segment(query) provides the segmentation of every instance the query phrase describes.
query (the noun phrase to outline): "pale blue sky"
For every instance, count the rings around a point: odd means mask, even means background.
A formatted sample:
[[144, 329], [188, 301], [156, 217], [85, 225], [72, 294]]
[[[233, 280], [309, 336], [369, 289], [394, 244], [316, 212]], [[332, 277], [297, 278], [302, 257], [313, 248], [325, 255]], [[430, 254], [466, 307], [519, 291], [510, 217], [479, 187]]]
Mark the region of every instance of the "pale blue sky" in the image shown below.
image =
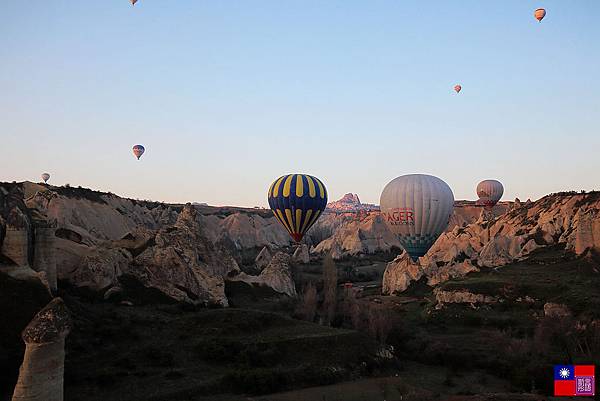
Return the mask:
[[[127, 0], [0, 0], [0, 181], [37, 180], [43, 170], [52, 173], [51, 183], [95, 188], [135, 198], [182, 202], [191, 201], [249, 206], [267, 205], [266, 191], [274, 178], [293, 171], [315, 175], [325, 183], [333, 200], [348, 192], [357, 192], [363, 201], [376, 203], [385, 184], [398, 175], [420, 172], [437, 175], [451, 186], [457, 199], [474, 199], [478, 180], [496, 178], [505, 184], [505, 199], [536, 197], [559, 190], [600, 189], [600, 1], [514, 1], [252, 0], [141, 0], [132, 8]], [[138, 163], [130, 152], [135, 143], [145, 144], [147, 152]], [[548, 13], [542, 24], [534, 20], [533, 10], [544, 6]], [[451, 89], [457, 82], [464, 87], [458, 96]]]

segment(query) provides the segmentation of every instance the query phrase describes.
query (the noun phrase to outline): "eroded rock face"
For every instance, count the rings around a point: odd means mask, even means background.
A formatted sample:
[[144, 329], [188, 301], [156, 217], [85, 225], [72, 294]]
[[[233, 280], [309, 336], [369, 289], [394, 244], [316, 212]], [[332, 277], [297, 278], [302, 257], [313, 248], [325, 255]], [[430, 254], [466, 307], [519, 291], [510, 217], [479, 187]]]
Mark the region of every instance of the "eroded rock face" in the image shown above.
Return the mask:
[[2, 366], [2, 374], [0, 374], [0, 386], [3, 395], [8, 389], [12, 390], [16, 383], [18, 370], [23, 360], [23, 355], [25, 348], [21, 335], [24, 329], [41, 309], [45, 307], [52, 299], [52, 295], [40, 279], [39, 274], [27, 267], [16, 266], [0, 267], [0, 338], [0, 366]]
[[479, 304], [489, 304], [498, 302], [498, 298], [482, 294], [476, 294], [467, 290], [445, 291], [437, 288], [433, 290], [437, 303], [436, 308], [438, 309], [449, 303], [472, 304], [472, 305]]
[[157, 289], [179, 302], [202, 303], [208, 303], [227, 306], [228, 302], [224, 292], [224, 281], [223, 277], [239, 271], [239, 267], [232, 257], [216, 247], [207, 239], [200, 234], [200, 230], [195, 209], [189, 204], [184, 207], [174, 226], [159, 230], [154, 239], [154, 245], [147, 248], [128, 265], [123, 273], [130, 277], [134, 277], [145, 287]]
[[[592, 249], [600, 249], [600, 193], [574, 194], [554, 194], [533, 202], [515, 202], [512, 208], [502, 215], [494, 216], [482, 211], [476, 222], [460, 227], [456, 227], [441, 235], [426, 255], [419, 259], [418, 263], [431, 286], [455, 277], [462, 276], [481, 267], [492, 268], [502, 266], [527, 258], [533, 252], [543, 247], [561, 245], [577, 254], [583, 254]], [[406, 287], [404, 280], [395, 290]], [[407, 280], [411, 276], [402, 276]]]
[[264, 218], [259, 214], [234, 213], [221, 220], [213, 216], [204, 216], [200, 217], [201, 221], [209, 220], [212, 225], [212, 238], [215, 243], [221, 242], [225, 240], [232, 242], [238, 250], [244, 249], [261, 248], [265, 246], [278, 247], [288, 246], [290, 243], [290, 236], [274, 217]]
[[479, 271], [479, 268], [473, 265], [470, 260], [466, 260], [461, 263], [451, 264], [447, 266], [443, 266], [439, 267], [435, 265], [430, 267], [427, 272], [427, 278], [428, 276], [427, 285], [434, 286], [438, 284], [449, 280], [455, 278], [462, 277], [469, 273]]
[[7, 191], [4, 187], [0, 193], [0, 254], [3, 255], [4, 263], [15, 264], [19, 266], [26, 266], [30, 265], [32, 254], [32, 250], [33, 226], [30, 214], [20, 197], [23, 195], [21, 188], [12, 184]]
[[269, 264], [272, 258], [271, 252], [270, 252], [268, 247], [265, 246], [257, 256], [255, 260], [256, 267], [261, 271]]
[[563, 317], [572, 316], [571, 312], [567, 306], [563, 304], [551, 303], [549, 302], [544, 304], [544, 315], [548, 317]]
[[229, 278], [229, 280], [236, 281], [242, 281], [249, 284], [258, 285], [264, 285], [269, 287], [279, 293], [294, 297], [297, 295], [295, 284], [293, 279], [290, 265], [291, 261], [291, 256], [282, 252], [278, 252], [273, 257], [267, 267], [263, 269], [260, 275], [256, 276], [249, 275], [245, 273], [240, 273]]
[[68, 311], [61, 298], [54, 298], [49, 304], [40, 311], [23, 331], [22, 338], [26, 345], [25, 355], [19, 373], [19, 377], [12, 397], [12, 401], [62, 401], [64, 388], [64, 373], [65, 339], [71, 328], [71, 322]]
[[278, 252], [272, 259], [268, 266], [263, 270], [259, 276], [263, 282], [276, 291], [291, 296], [295, 296], [297, 295], [294, 282], [292, 276], [290, 264], [290, 256], [282, 252]]
[[419, 264], [414, 262], [405, 250], [402, 254], [398, 255], [393, 261], [387, 264], [383, 277], [382, 288], [382, 294], [392, 294], [405, 291], [407, 289], [411, 282], [419, 280], [425, 273]]
[[113, 240], [85, 239], [87, 235], [63, 229], [63, 234], [56, 238], [58, 277], [78, 287], [85, 287], [101, 293], [115, 287], [132, 288], [133, 283], [137, 291], [141, 288], [161, 293], [165, 297], [174, 301], [201, 304], [228, 305], [224, 292], [224, 277], [239, 270], [237, 263], [230, 255], [203, 236], [196, 210], [190, 205], [185, 205], [174, 224], [157, 230], [153, 230], [142, 227], [127, 233], [124, 237]]
[[401, 249], [401, 246], [397, 236], [391, 232], [381, 215], [374, 213], [362, 218], [343, 220], [340, 226], [335, 229], [332, 236], [320, 242], [315, 248], [314, 252], [320, 254], [326, 254], [331, 252], [334, 259], [339, 259], [346, 256], [355, 256], [359, 254], [366, 254], [381, 251], [385, 252], [394, 248]]
[[371, 211], [380, 209], [377, 205], [369, 204], [362, 204], [357, 194], [347, 193], [342, 198], [337, 201], [334, 201], [327, 204], [327, 209], [332, 211], [341, 212]]
[[310, 262], [310, 257], [308, 247], [306, 244], [301, 244], [301, 245], [297, 247], [294, 253], [292, 258], [295, 263], [305, 264]]

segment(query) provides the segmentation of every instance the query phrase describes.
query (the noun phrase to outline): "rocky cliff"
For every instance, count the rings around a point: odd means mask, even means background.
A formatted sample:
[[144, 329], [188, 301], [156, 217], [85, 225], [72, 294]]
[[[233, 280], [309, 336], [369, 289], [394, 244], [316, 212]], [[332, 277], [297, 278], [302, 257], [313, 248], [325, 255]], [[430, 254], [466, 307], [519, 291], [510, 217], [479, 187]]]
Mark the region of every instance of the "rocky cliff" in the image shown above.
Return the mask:
[[[55, 289], [57, 280], [105, 294], [109, 298], [114, 296], [125, 297], [127, 292], [159, 294], [170, 300], [204, 304], [228, 305], [223, 288], [223, 281], [239, 273], [240, 265], [256, 276], [271, 263], [271, 255], [281, 251], [293, 253], [289, 236], [268, 210], [167, 204], [121, 198], [115, 195], [79, 188], [45, 186], [29, 183], [0, 184], [0, 265], [29, 266], [41, 274], [51, 289]], [[487, 213], [472, 202], [458, 201], [448, 231], [441, 236], [427, 255], [418, 262], [420, 274], [432, 285], [483, 267], [500, 266], [525, 257], [537, 248], [559, 244], [580, 255], [600, 245], [600, 232], [598, 194], [569, 194], [550, 195], [535, 202], [502, 203]], [[305, 241], [310, 253], [303, 246], [291, 260], [294, 265], [331, 252], [337, 259], [379, 252], [400, 252], [401, 244], [376, 212], [326, 212], [309, 232]], [[396, 260], [392, 281], [402, 284], [383, 283], [390, 292], [401, 291], [412, 281], [420, 279], [414, 274], [404, 275]], [[266, 247], [260, 258], [254, 259]], [[357, 196], [347, 200], [358, 201]]]
[[29, 183], [0, 185], [0, 247], [0, 265], [30, 267], [44, 274], [44, 280], [53, 279], [55, 288], [56, 279], [76, 287], [84, 287], [106, 297], [134, 297], [138, 300], [159, 299], [200, 304], [228, 305], [224, 290], [224, 278], [240, 269], [235, 259], [217, 240], [218, 236], [209, 224], [201, 225], [205, 220], [194, 207], [135, 201], [81, 188], [47, 187]]
[[[600, 249], [600, 193], [579, 194], [569, 193], [561, 193], [547, 196], [535, 202], [515, 202], [509, 210], [500, 215], [481, 213], [477, 221], [461, 226], [456, 226], [451, 230], [441, 235], [429, 252], [417, 262], [418, 269], [406, 263], [400, 265], [396, 260], [388, 265], [387, 280], [383, 280], [386, 293], [403, 292], [411, 282], [425, 276], [430, 285], [435, 285], [450, 278], [460, 276], [484, 267], [497, 267], [527, 258], [530, 253], [540, 248], [558, 246], [579, 255]], [[410, 276], [415, 269], [422, 273], [419, 277]], [[405, 277], [399, 281], [394, 277]]]

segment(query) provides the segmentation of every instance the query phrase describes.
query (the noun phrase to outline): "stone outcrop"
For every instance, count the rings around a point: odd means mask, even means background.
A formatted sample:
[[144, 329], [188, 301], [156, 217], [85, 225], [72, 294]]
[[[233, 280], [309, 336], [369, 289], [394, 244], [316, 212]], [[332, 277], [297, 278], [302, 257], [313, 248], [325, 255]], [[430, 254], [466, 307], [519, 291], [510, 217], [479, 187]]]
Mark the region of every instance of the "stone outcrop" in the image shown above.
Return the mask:
[[295, 263], [304, 264], [305, 264], [310, 262], [310, 258], [308, 246], [306, 244], [302, 244], [298, 246], [294, 252], [292, 259]]
[[[0, 366], [2, 366], [0, 377], [0, 388], [4, 390], [13, 389], [17, 380], [17, 372], [23, 360], [23, 355], [25, 348], [21, 335], [23, 330], [40, 310], [52, 300], [52, 296], [46, 286], [41, 280], [38, 273], [29, 268], [30, 267], [14, 266], [0, 266]], [[0, 391], [4, 395], [7, 391]]]
[[327, 210], [338, 212], [347, 212], [370, 211], [379, 211], [379, 206], [372, 204], [362, 204], [357, 194], [347, 193], [342, 198], [337, 201], [331, 202], [327, 204]]
[[207, 239], [201, 235], [196, 210], [189, 204], [184, 207], [174, 226], [160, 229], [154, 238], [154, 245], [148, 247], [123, 268], [122, 275], [135, 279], [145, 287], [158, 290], [172, 299], [181, 302], [212, 304], [227, 306], [228, 302], [224, 292], [224, 277], [239, 272], [239, 267], [232, 257], [216, 247]]
[[293, 279], [290, 265], [291, 261], [291, 256], [282, 252], [279, 252], [274, 255], [269, 264], [258, 276], [254, 276], [244, 273], [240, 273], [228, 279], [232, 281], [241, 281], [250, 284], [267, 286], [279, 293], [294, 297], [297, 295], [295, 284]]
[[549, 317], [559, 317], [557, 318], [565, 317], [573, 315], [572, 314], [568, 307], [563, 304], [551, 303], [549, 302], [544, 304], [543, 311], [544, 309], [544, 316]]
[[[452, 278], [464, 275], [481, 267], [495, 268], [525, 259], [538, 249], [550, 246], [561, 246], [568, 250], [580, 255], [592, 250], [600, 250], [600, 193], [580, 194], [566, 193], [550, 195], [535, 202], [515, 203], [507, 212], [498, 216], [481, 213], [477, 221], [461, 227], [457, 226], [441, 235], [426, 255], [418, 260], [418, 264], [430, 285], [434, 285]], [[411, 275], [405, 275], [398, 287], [392, 287], [392, 291], [402, 291]], [[392, 263], [387, 269], [395, 269]]]
[[56, 238], [56, 227], [54, 222], [44, 222], [44, 224], [38, 223], [35, 229], [35, 237], [33, 255], [33, 269], [37, 271], [44, 272], [47, 278], [50, 289], [55, 293], [57, 289], [57, 271], [55, 254], [56, 246], [55, 242]]
[[261, 271], [269, 264], [272, 258], [271, 252], [270, 252], [268, 247], [266, 245], [257, 256], [255, 259], [255, 263], [257, 268]]
[[11, 185], [8, 189], [4, 188], [0, 188], [0, 235], [0, 251], [6, 263], [14, 264], [20, 266], [29, 266], [31, 262], [32, 250], [33, 227], [30, 214], [22, 199], [23, 194], [21, 188], [15, 185]]
[[265, 246], [274, 247], [284, 247], [290, 244], [290, 236], [274, 217], [265, 218], [260, 214], [238, 213], [233, 213], [221, 219], [215, 215], [205, 216], [199, 216], [200, 223], [207, 228], [203, 233], [215, 243], [224, 242], [224, 241], [232, 243], [235, 250], [239, 250], [256, 248], [260, 249]]
[[382, 288], [382, 294], [392, 294], [405, 291], [407, 289], [411, 282], [419, 280], [425, 274], [420, 265], [412, 260], [406, 251], [404, 251], [391, 262], [387, 264], [383, 277]]
[[451, 279], [465, 276], [466, 274], [479, 271], [480, 269], [472, 264], [470, 260], [466, 260], [461, 263], [457, 263], [443, 266], [431, 265], [426, 273], [427, 275], [427, 285], [433, 286]]
[[22, 338], [26, 345], [25, 355], [19, 373], [18, 380], [13, 393], [12, 401], [63, 401], [64, 380], [65, 337], [69, 334], [71, 326], [69, 314], [61, 298], [55, 298], [35, 316], [22, 333]]
[[482, 294], [476, 294], [464, 289], [463, 290], [447, 291], [437, 288], [433, 290], [437, 302], [436, 309], [442, 308], [445, 304], [454, 303], [475, 305], [476, 304], [489, 304], [498, 302], [498, 298]]
[[379, 251], [385, 252], [394, 249], [401, 249], [401, 245], [397, 237], [388, 227], [381, 215], [377, 214], [369, 214], [363, 219], [348, 219], [335, 229], [332, 236], [320, 242], [315, 248], [314, 252], [318, 254], [326, 254], [331, 252], [334, 259], [339, 259], [346, 256], [355, 256], [361, 254], [367, 254]]

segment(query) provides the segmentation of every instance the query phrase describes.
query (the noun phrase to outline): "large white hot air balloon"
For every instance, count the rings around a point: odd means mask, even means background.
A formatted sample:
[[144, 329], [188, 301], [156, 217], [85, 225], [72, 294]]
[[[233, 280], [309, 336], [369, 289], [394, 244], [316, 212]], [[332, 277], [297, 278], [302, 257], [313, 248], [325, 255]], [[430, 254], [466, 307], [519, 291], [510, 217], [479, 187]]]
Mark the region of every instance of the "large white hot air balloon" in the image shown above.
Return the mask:
[[493, 207], [501, 198], [503, 194], [504, 190], [503, 186], [498, 180], [489, 179], [480, 182], [477, 186], [476, 190], [479, 197], [480, 198], [477, 203], [486, 207], [489, 208]]
[[41, 177], [46, 184], [50, 178], [50, 174], [48, 173], [43, 173], [41, 176]]
[[386, 222], [394, 233], [398, 234], [401, 243], [404, 248], [414, 260], [426, 254], [429, 249], [448, 225], [454, 206], [454, 197], [451, 189], [444, 181], [436, 177], [422, 174], [411, 174], [398, 177], [387, 184], [380, 197], [380, 204], [381, 212]]

